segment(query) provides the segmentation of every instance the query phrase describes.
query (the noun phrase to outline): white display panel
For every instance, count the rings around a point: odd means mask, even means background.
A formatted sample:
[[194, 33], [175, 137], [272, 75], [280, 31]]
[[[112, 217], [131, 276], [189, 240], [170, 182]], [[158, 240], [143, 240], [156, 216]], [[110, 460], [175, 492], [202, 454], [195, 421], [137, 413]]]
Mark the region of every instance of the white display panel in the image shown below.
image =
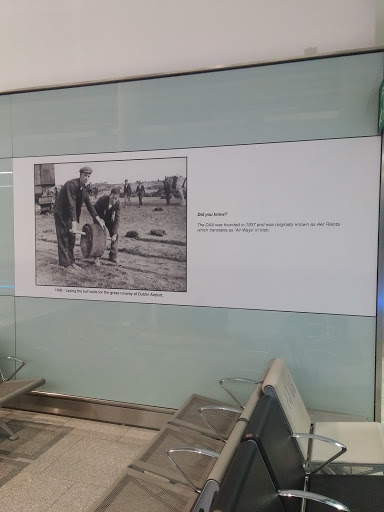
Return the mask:
[[[376, 310], [377, 248], [380, 169], [380, 137], [359, 138], [268, 144], [106, 154], [13, 159], [15, 206], [15, 295], [237, 308], [375, 316]], [[138, 179], [150, 185], [155, 195], [157, 182], [161, 190], [163, 177], [178, 174], [187, 184], [187, 205], [182, 206], [180, 196], [172, 198], [168, 207], [163, 193], [144, 198], [142, 207], [138, 209], [138, 197], [132, 197], [130, 206], [120, 199], [122, 216], [119, 245], [119, 265], [111, 266], [107, 260], [108, 250], [101, 259], [102, 267], [96, 268], [91, 260], [83, 259], [79, 245], [75, 249], [76, 262], [82, 269], [69, 277], [58, 264], [55, 225], [52, 213], [41, 215], [35, 206], [34, 165], [53, 163], [58, 187], [67, 179], [78, 177], [79, 168], [86, 164], [94, 169], [92, 181], [101, 184], [105, 194], [126, 177], [135, 185]], [[125, 237], [127, 227], [139, 234], [138, 239]], [[83, 206], [80, 224], [91, 220]], [[151, 229], [166, 231], [161, 237], [150, 234]]]

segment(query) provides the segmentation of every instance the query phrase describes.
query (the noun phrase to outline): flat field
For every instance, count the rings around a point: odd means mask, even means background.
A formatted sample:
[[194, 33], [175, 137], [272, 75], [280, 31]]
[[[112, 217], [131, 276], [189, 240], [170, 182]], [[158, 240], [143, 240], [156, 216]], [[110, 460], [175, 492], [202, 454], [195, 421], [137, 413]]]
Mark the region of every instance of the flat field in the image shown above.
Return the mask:
[[[76, 264], [82, 268], [78, 272], [69, 271], [58, 265], [57, 242], [53, 213], [44, 214], [36, 213], [36, 285], [88, 288], [164, 291], [184, 292], [187, 288], [187, 254], [186, 207], [180, 205], [180, 200], [173, 198], [169, 207], [161, 197], [143, 197], [143, 206], [138, 207], [138, 198], [133, 196], [131, 205], [124, 205], [124, 199], [120, 199], [121, 207], [121, 216], [119, 234], [119, 265], [108, 262], [110, 240], [107, 244], [107, 248], [100, 260], [101, 266], [96, 268], [93, 259], [84, 259], [80, 246], [80, 235], [77, 235], [75, 251]], [[83, 206], [79, 227], [93, 222], [87, 210]], [[150, 235], [152, 229], [165, 230], [165, 235], [161, 237]], [[129, 238], [124, 235], [133, 230], [138, 232], [138, 238]], [[161, 206], [162, 211], [154, 211]]]

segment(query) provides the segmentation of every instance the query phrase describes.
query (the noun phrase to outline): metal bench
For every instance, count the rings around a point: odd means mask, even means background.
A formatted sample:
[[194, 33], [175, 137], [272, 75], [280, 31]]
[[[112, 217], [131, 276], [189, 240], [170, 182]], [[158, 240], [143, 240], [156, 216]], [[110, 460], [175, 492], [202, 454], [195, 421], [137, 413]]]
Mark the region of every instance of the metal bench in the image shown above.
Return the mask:
[[[0, 359], [4, 360], [11, 361], [15, 364], [15, 370], [7, 377], [0, 367], [0, 407], [4, 406], [13, 399], [21, 395], [26, 394], [35, 389], [43, 385], [45, 382], [45, 378], [22, 380], [14, 379], [15, 375], [27, 364], [23, 361], [14, 357], [8, 356], [0, 356]], [[14, 433], [4, 421], [0, 420], [0, 426], [8, 435], [10, 440], [14, 441], [18, 439], [18, 435]]]

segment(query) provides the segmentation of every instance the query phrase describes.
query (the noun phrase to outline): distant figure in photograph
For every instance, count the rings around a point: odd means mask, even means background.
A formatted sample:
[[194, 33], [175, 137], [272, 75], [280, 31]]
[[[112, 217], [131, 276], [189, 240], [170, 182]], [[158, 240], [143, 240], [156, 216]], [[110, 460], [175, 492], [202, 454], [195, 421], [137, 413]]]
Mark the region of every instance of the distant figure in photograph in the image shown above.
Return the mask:
[[145, 190], [144, 186], [140, 180], [136, 189], [136, 193], [138, 194], [139, 202], [139, 207], [143, 205], [143, 201], [142, 200], [143, 196], [145, 196]]
[[[105, 225], [109, 232], [111, 239], [111, 244], [109, 256], [109, 261], [118, 265], [118, 235], [120, 219], [121, 208], [119, 199], [120, 195], [120, 188], [112, 188], [110, 194], [102, 196], [95, 202], [95, 209], [98, 216], [105, 221]], [[100, 259], [95, 257], [95, 265], [100, 267]]]
[[169, 206], [172, 195], [171, 184], [168, 178], [166, 177], [165, 176], [164, 183], [164, 190], [166, 198], [167, 206]]
[[130, 184], [127, 179], [125, 179], [123, 192], [125, 200], [124, 203], [126, 205], [131, 205], [131, 199], [132, 189]]
[[98, 215], [90, 200], [87, 188], [87, 184], [93, 171], [90, 167], [86, 166], [79, 169], [80, 177], [67, 181], [60, 190], [54, 204], [53, 209], [57, 236], [58, 248], [59, 265], [70, 271], [78, 272], [82, 268], [75, 263], [74, 250], [78, 228], [78, 224], [80, 220], [82, 204], [85, 204], [94, 221], [98, 223], [105, 230], [105, 222]]

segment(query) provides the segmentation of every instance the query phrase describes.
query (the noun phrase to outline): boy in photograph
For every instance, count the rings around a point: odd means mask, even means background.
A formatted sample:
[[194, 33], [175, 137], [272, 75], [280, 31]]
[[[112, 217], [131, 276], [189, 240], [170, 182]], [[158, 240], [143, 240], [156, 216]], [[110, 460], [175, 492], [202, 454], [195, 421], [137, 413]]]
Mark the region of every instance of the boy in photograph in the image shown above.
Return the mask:
[[172, 195], [171, 184], [170, 180], [166, 177], [163, 183], [164, 187], [164, 190], [166, 198], [167, 206], [169, 206]]
[[143, 196], [145, 196], [145, 190], [144, 186], [141, 181], [139, 181], [137, 186], [136, 191], [138, 195], [139, 201], [139, 207], [143, 205], [143, 201], [142, 200]]
[[80, 178], [69, 180], [64, 184], [58, 193], [53, 208], [56, 230], [58, 246], [59, 265], [70, 271], [78, 271], [83, 269], [75, 263], [74, 251], [76, 240], [76, 234], [78, 230], [78, 224], [80, 220], [82, 204], [85, 204], [94, 221], [98, 223], [105, 230], [105, 225], [104, 221], [97, 213], [90, 200], [87, 188], [87, 184], [93, 171], [90, 167], [84, 166], [79, 170]]
[[125, 179], [123, 192], [125, 200], [124, 204], [127, 205], [131, 205], [131, 199], [132, 189], [130, 184], [127, 179]]
[[[108, 230], [111, 237], [111, 244], [109, 256], [109, 261], [118, 265], [118, 236], [121, 208], [119, 199], [120, 195], [120, 188], [112, 188], [110, 195], [101, 196], [95, 203], [95, 209], [98, 216], [105, 221], [105, 225]], [[95, 265], [100, 267], [100, 259], [95, 257]]]

